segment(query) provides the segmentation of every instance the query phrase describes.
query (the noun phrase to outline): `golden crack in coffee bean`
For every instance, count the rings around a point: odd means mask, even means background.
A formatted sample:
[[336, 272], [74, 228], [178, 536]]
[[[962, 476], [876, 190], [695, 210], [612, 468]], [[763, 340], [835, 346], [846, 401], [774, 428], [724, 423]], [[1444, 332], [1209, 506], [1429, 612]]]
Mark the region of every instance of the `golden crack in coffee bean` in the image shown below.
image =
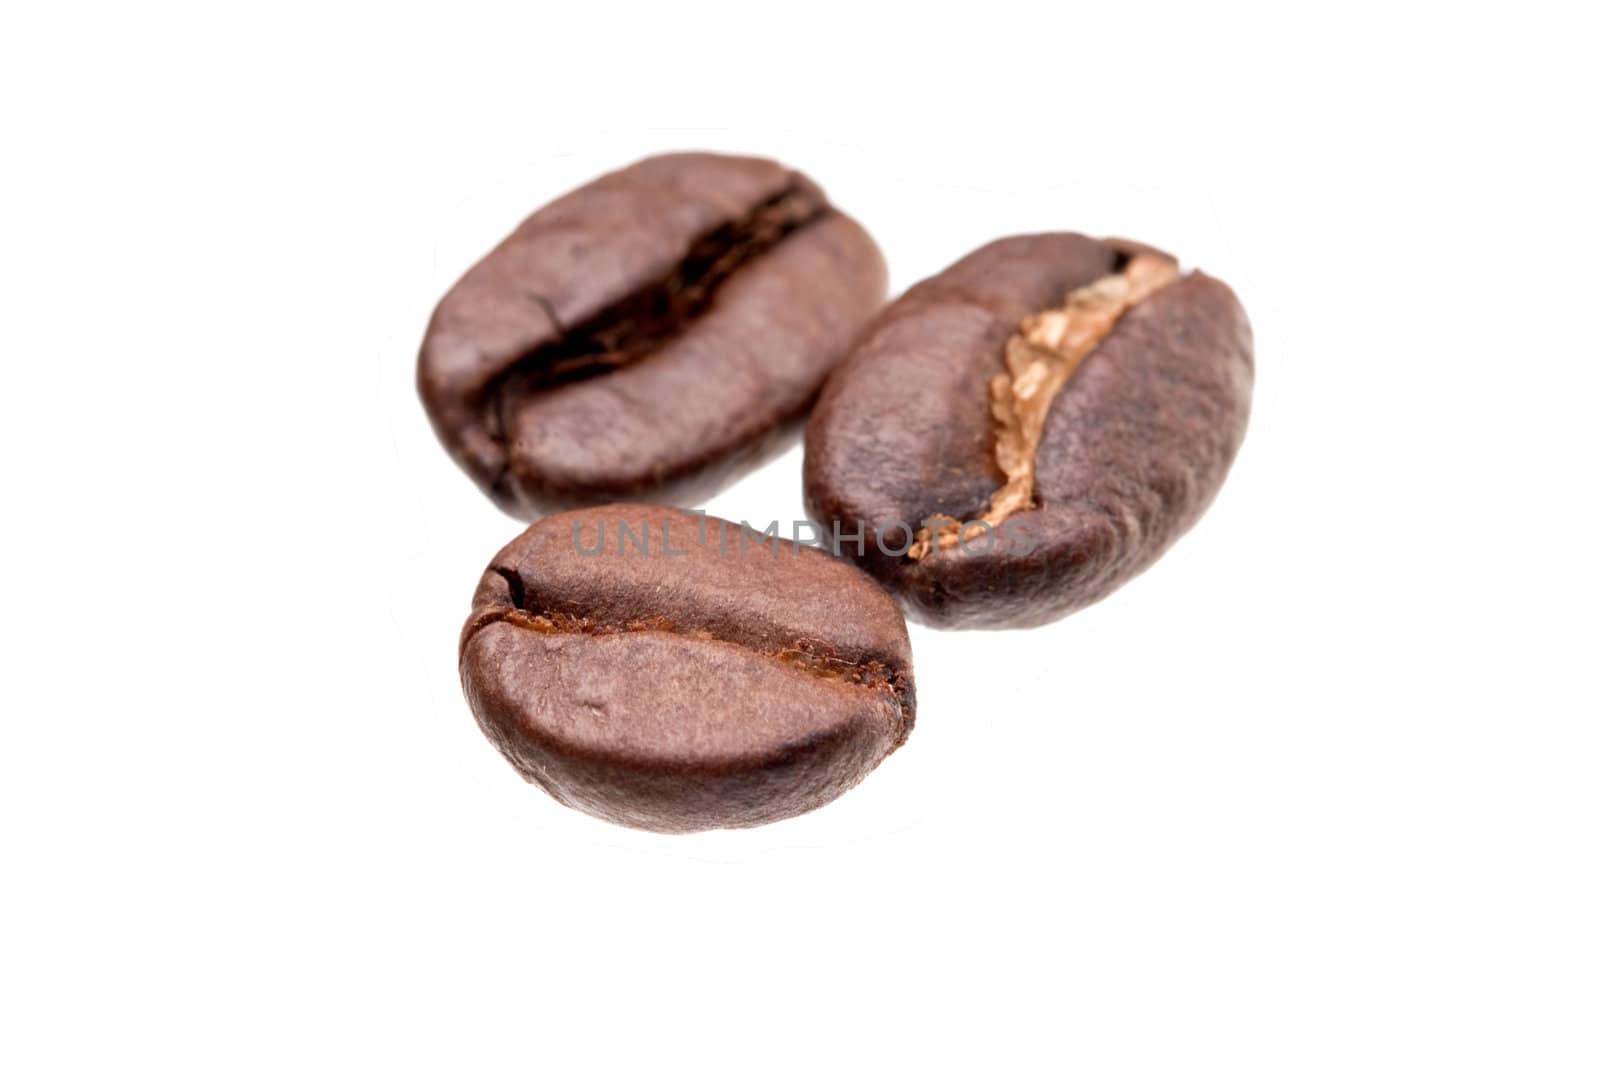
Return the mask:
[[990, 380], [991, 411], [996, 425], [994, 458], [1007, 481], [991, 495], [987, 511], [966, 523], [941, 513], [927, 517], [908, 555], [920, 560], [934, 551], [956, 547], [963, 542], [963, 530], [972, 530], [969, 540], [980, 531], [979, 522], [992, 529], [1014, 514], [1034, 507], [1035, 465], [1038, 447], [1052, 402], [1087, 356], [1112, 329], [1125, 312], [1177, 277], [1177, 264], [1164, 257], [1138, 253], [1120, 273], [1108, 275], [1069, 293], [1060, 307], [1027, 317], [1004, 350], [1007, 369]]

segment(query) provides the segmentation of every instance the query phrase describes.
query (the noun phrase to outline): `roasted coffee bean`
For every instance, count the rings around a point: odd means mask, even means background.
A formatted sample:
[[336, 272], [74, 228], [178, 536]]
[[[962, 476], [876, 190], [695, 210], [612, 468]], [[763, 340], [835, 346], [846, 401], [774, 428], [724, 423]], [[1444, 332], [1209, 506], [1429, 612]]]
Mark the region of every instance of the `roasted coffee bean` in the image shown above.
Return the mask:
[[915, 717], [912, 666], [904, 619], [893, 600], [860, 571], [820, 551], [705, 516], [649, 505], [618, 504], [552, 516], [532, 526], [497, 555], [480, 582], [459, 648], [464, 691], [485, 733], [520, 773], [569, 806], [621, 824], [665, 833], [752, 826], [814, 810], [851, 788], [905, 740]]
[[1142, 245], [1070, 234], [1045, 234], [996, 240], [914, 287], [880, 314], [829, 381], [806, 429], [805, 478], [807, 510], [831, 534], [865, 538], [838, 547], [901, 596], [911, 614], [933, 626], [1003, 627], [1041, 624], [1098, 600], [1150, 565], [1199, 518], [1219, 489], [1245, 434], [1253, 377], [1252, 339], [1245, 313], [1227, 285], [1197, 272], [1180, 274], [1172, 257]]
[[809, 409], [823, 379], [885, 297], [885, 269], [877, 247], [859, 225], [833, 207], [812, 181], [769, 160], [703, 154], [650, 157], [577, 189], [535, 213], [451, 289], [433, 314], [419, 357], [419, 391], [438, 435], [461, 466], [506, 510], [522, 516], [627, 498], [693, 505], [772, 453]]

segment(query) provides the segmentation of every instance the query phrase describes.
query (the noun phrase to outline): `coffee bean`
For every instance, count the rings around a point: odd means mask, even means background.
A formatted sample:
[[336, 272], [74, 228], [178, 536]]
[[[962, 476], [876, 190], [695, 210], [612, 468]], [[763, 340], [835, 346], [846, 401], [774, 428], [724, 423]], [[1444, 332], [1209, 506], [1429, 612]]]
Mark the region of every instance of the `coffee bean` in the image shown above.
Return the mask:
[[885, 270], [879, 251], [861, 227], [832, 206], [808, 178], [768, 160], [701, 154], [650, 157], [579, 188], [535, 213], [451, 289], [432, 316], [419, 358], [419, 391], [438, 435], [461, 466], [507, 511], [527, 517], [566, 507], [630, 498], [695, 504], [776, 450], [807, 411], [827, 373], [885, 297]]
[[895, 602], [860, 571], [826, 554], [716, 519], [650, 505], [618, 504], [552, 516], [532, 526], [497, 555], [480, 582], [459, 648], [464, 692], [486, 734], [520, 773], [569, 806], [621, 824], [663, 833], [760, 825], [818, 808], [851, 788], [906, 739], [914, 718], [914, 686], [906, 626]]
[[1196, 521], [1217, 493], [1245, 434], [1253, 377], [1252, 340], [1245, 313], [1227, 285], [1197, 272], [1180, 274], [1173, 258], [1145, 246], [1066, 233], [996, 240], [914, 287], [879, 315], [828, 383], [807, 427], [804, 477], [808, 511], [828, 530], [891, 532], [844, 552], [899, 594], [912, 615], [936, 627], [1037, 625], [1096, 601], [1147, 567]]

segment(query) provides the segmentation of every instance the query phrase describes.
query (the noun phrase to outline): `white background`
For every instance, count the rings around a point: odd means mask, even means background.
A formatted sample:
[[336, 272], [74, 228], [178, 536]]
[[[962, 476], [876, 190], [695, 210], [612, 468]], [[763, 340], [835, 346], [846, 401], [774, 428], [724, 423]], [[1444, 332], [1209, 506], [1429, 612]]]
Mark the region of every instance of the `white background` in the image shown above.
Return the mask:
[[[1203, 5], [758, 6], [545, 7], [13, 5], [0, 28], [0, 303], [5, 491], [0, 766], [0, 1058], [9, 1063], [1054, 1062], [1105, 1064], [1580, 1064], [1600, 1059], [1600, 729], [1595, 685], [1596, 85], [1592, 37], [1536, 3], [1479, 15], [1466, 5], [1213, 8]], [[769, 153], [814, 175], [885, 247], [895, 292], [992, 237], [1044, 228], [1126, 235], [1163, 246], [1235, 285], [1256, 326], [1258, 379], [1250, 437], [1216, 506], [1159, 565], [1108, 601], [1045, 630], [913, 635], [921, 714], [911, 741], [858, 789], [818, 814], [756, 831], [657, 839], [574, 815], [520, 781], [478, 734], [455, 682], [455, 637], [479, 569], [518, 526], [483, 500], [434, 443], [411, 388], [414, 353], [433, 302], [470, 262], [543, 201], [637, 155], [676, 147]], [[797, 449], [711, 502], [714, 513], [754, 520], [801, 516]]]

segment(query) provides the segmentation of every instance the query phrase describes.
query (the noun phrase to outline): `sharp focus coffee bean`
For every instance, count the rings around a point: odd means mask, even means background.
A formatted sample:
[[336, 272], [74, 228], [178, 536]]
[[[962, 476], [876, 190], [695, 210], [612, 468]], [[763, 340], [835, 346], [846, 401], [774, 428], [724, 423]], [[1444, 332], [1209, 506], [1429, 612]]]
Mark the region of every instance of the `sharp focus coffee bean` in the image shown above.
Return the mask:
[[768, 160], [701, 154], [651, 157], [579, 188], [538, 211], [457, 283], [434, 312], [419, 357], [419, 391], [438, 435], [462, 467], [504, 508], [519, 516], [626, 498], [693, 505], [771, 453], [809, 407], [826, 375], [885, 297], [885, 270], [879, 251], [859, 225], [830, 205], [821, 190], [804, 176]]
[[762, 536], [747, 526], [655, 506], [618, 504], [549, 517], [530, 528], [497, 555], [482, 578], [460, 641], [463, 690], [484, 731], [517, 770], [565, 804], [617, 823], [663, 833], [760, 825], [820, 807], [855, 785], [906, 738], [915, 716], [912, 666], [904, 620], [892, 598], [858, 570], [817, 550]]
[[1215, 496], [1245, 434], [1253, 377], [1252, 340], [1245, 313], [1226, 284], [1199, 273], [1180, 273], [1172, 257], [1142, 246], [1069, 234], [1012, 237], [989, 244], [913, 288], [880, 314], [829, 381], [806, 430], [805, 485], [808, 510], [831, 533], [866, 536], [839, 548], [899, 594], [912, 614], [935, 626], [1024, 626], [1046, 622], [1099, 599], [1148, 566], [1196, 521]]

